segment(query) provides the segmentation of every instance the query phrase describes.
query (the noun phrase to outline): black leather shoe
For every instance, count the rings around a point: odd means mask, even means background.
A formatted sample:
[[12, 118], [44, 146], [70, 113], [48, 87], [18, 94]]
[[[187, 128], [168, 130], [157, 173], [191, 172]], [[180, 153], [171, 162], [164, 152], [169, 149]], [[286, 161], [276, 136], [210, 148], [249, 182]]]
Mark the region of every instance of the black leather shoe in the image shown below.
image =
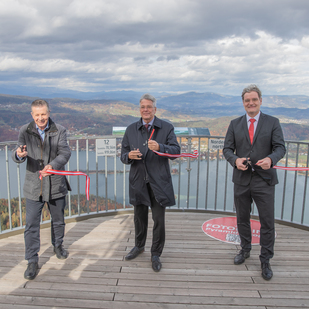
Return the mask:
[[262, 273], [262, 275], [263, 279], [268, 280], [269, 280], [273, 277], [273, 273], [272, 271], [269, 263], [261, 263]]
[[250, 256], [250, 251], [239, 250], [241, 251], [235, 256], [234, 260], [234, 264], [237, 265], [244, 263], [245, 259], [249, 258]]
[[62, 245], [61, 245], [57, 247], [54, 247], [54, 252], [56, 255], [58, 259], [66, 259], [68, 256], [68, 252], [64, 249]]
[[24, 274], [24, 278], [28, 280], [32, 280], [36, 277], [38, 268], [38, 263], [36, 262], [31, 262], [30, 264], [29, 262], [26, 270]]
[[143, 248], [139, 248], [135, 246], [136, 247], [133, 247], [129, 253], [125, 256], [125, 260], [130, 260], [134, 259], [140, 254], [144, 252], [144, 246]]
[[155, 272], [159, 272], [160, 271], [162, 267], [162, 262], [161, 264], [159, 256], [152, 256], [151, 260], [152, 262], [152, 267]]

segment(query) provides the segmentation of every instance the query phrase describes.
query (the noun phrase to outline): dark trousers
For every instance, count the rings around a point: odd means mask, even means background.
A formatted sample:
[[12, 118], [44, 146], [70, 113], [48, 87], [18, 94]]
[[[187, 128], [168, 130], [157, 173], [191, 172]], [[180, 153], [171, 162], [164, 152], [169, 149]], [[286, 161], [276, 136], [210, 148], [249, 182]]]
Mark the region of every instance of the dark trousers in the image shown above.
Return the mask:
[[255, 202], [259, 213], [259, 217], [261, 226], [260, 231], [260, 242], [261, 248], [260, 259], [261, 263], [269, 262], [269, 259], [273, 258], [274, 252], [275, 233], [274, 222], [274, 200], [275, 186], [270, 186], [258, 175], [254, 172], [250, 184], [247, 186], [242, 186], [234, 183], [234, 199], [237, 215], [237, 221], [238, 231], [240, 236], [242, 249], [246, 251], [251, 251], [251, 235], [250, 216], [252, 200]]
[[[39, 201], [34, 201], [26, 198], [26, 223], [24, 235], [25, 243], [25, 258], [29, 263], [34, 262], [38, 262], [38, 253], [40, 250], [40, 229], [41, 213], [45, 202], [41, 200]], [[51, 239], [53, 246], [57, 247], [62, 244], [64, 235], [65, 228], [64, 215], [65, 201], [65, 197], [62, 198], [51, 200], [47, 203], [50, 212], [51, 218]]]
[[[149, 184], [147, 184], [148, 190], [151, 201], [152, 218], [154, 222], [153, 229], [153, 235], [151, 251], [151, 256], [161, 256], [164, 247], [165, 239], [165, 207], [163, 207], [156, 201], [152, 190]], [[148, 215], [149, 207], [145, 205], [142, 204], [134, 206], [134, 213], [135, 235], [135, 246], [141, 248], [145, 246], [147, 236], [148, 222]]]

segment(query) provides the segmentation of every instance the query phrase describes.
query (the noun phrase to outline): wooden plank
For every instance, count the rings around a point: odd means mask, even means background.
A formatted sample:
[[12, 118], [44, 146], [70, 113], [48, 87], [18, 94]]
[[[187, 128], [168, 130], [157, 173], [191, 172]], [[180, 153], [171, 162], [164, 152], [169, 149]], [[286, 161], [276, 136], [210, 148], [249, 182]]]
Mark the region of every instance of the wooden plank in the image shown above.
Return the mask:
[[297, 306], [303, 308], [309, 305], [309, 300], [305, 299], [285, 299], [247, 298], [215, 297], [204, 297], [182, 296], [176, 296], [170, 295], [168, 296], [162, 295], [158, 298], [157, 295], [149, 294], [139, 295], [141, 294], [123, 294], [117, 293], [115, 296], [115, 301], [145, 302], [156, 303], [169, 303], [198, 304], [204, 304], [210, 305], [214, 304], [219, 305], [230, 305], [232, 309], [234, 305], [241, 306], [245, 304], [247, 305], [243, 308], [248, 308], [248, 306], [276, 306], [286, 306], [286, 308], [290, 308], [292, 306]]
[[[0, 308], [13, 309], [73, 308], [159, 309], [264, 309], [275, 308], [286, 309], [309, 308], [308, 256], [309, 250], [309, 232], [275, 224], [278, 235], [275, 247], [275, 256], [271, 262], [274, 275], [271, 281], [265, 281], [261, 276], [259, 256], [260, 246], [253, 246], [251, 257], [241, 265], [233, 265], [233, 259], [240, 249], [239, 245], [223, 243], [209, 237], [201, 231], [201, 225], [206, 221], [219, 215], [192, 213], [166, 213], [166, 243], [161, 259], [163, 267], [159, 274], [152, 271], [150, 259], [150, 250], [152, 234], [152, 219], [149, 213], [149, 230], [145, 252], [132, 261], [125, 261], [124, 257], [134, 245], [134, 231], [133, 214], [95, 218], [79, 222], [69, 223], [66, 228], [65, 245], [70, 254], [67, 260], [58, 260], [54, 254], [50, 239], [50, 229], [41, 229], [41, 249], [38, 276], [32, 281], [25, 280], [23, 276], [27, 263], [24, 259], [24, 250], [23, 235], [17, 235], [0, 240]], [[293, 265], [291, 265], [291, 249], [293, 253]]]

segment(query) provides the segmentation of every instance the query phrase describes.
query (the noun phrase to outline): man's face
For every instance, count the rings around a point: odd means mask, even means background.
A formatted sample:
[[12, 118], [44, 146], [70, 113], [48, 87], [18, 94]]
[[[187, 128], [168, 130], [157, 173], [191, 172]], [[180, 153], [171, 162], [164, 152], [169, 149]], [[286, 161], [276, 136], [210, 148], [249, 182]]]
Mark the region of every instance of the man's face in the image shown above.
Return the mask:
[[254, 117], [258, 114], [260, 110], [260, 106], [262, 105], [262, 98], [259, 98], [258, 93], [254, 91], [247, 93], [245, 93], [243, 103], [245, 109], [248, 115], [253, 118]]
[[43, 130], [47, 125], [50, 113], [48, 110], [47, 106], [34, 106], [33, 108], [32, 106], [32, 110], [31, 114], [35, 122], [40, 129]]
[[148, 123], [154, 118], [156, 111], [156, 107], [153, 106], [153, 102], [151, 100], [143, 99], [140, 103], [140, 113], [143, 120], [147, 123]]

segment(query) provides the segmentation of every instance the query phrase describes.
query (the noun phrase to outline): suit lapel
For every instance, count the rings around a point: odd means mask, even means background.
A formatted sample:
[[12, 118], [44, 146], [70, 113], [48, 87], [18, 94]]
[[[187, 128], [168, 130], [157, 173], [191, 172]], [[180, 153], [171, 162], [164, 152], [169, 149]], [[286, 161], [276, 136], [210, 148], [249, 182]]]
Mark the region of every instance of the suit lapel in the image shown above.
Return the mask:
[[249, 144], [251, 144], [249, 134], [247, 121], [246, 114], [243, 117], [242, 122], [242, 126], [246, 136], [246, 138]]

